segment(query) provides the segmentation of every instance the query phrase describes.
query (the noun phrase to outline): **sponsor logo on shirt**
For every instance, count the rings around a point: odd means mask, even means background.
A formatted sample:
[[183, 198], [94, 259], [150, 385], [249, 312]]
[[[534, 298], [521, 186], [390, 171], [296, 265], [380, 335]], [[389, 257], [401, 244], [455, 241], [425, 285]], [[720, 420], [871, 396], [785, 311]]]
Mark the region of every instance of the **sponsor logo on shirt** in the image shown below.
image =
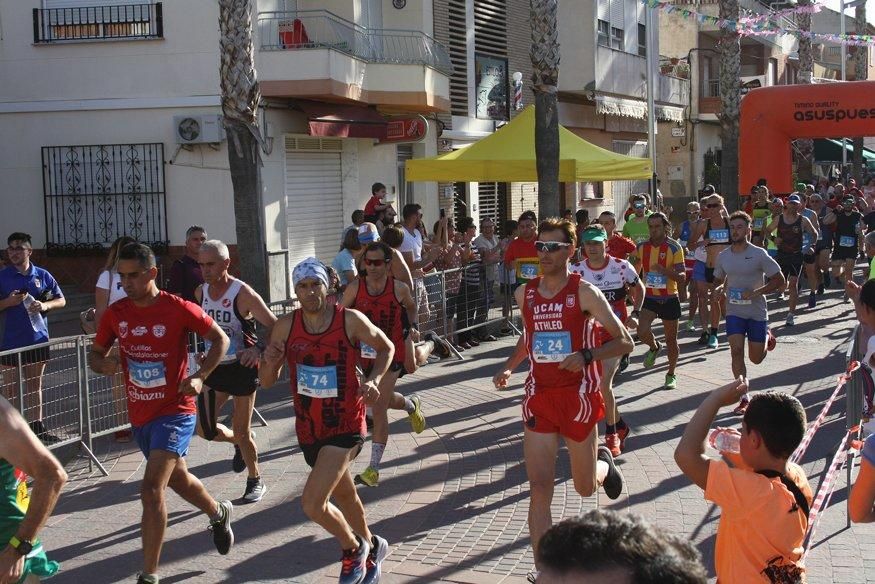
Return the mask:
[[161, 324], [157, 324], [152, 327], [152, 332], [155, 337], [159, 338], [163, 337], [166, 333], [166, 327]]
[[227, 298], [224, 298], [222, 301], [222, 306], [226, 308], [230, 307], [231, 305], [231, 300]]
[[148, 333], [148, 328], [144, 326], [136, 326], [132, 331], [133, 336], [142, 336]]
[[128, 383], [127, 387], [129, 399], [133, 402], [142, 401], [149, 401], [162, 400], [166, 397], [164, 391], [156, 392], [145, 392], [141, 391], [136, 387]]
[[42, 284], [40, 279], [38, 278], [34, 278], [33, 282], [35, 287], [39, 289], [40, 288], [42, 287]]
[[118, 326], [119, 330], [119, 336], [122, 338], [126, 338], [128, 334], [128, 322], [126, 321], [121, 321]]

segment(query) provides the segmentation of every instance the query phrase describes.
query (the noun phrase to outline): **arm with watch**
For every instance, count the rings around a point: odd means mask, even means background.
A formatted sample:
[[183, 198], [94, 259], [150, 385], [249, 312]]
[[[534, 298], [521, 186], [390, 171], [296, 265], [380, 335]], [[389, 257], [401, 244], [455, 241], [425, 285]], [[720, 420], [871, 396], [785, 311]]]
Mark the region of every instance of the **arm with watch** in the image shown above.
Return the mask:
[[[67, 475], [61, 465], [30, 430], [28, 424], [14, 408], [4, 398], [0, 397], [0, 458], [33, 478], [34, 482], [27, 510], [12, 537], [6, 542], [0, 542], [0, 583], [17, 582], [21, 577], [26, 557], [38, 543], [37, 535], [53, 511], [61, 490], [67, 479]], [[0, 485], [0, 490], [9, 488], [9, 485]]]
[[628, 294], [632, 300], [632, 309], [625, 323], [626, 329], [636, 329], [639, 321], [641, 308], [642, 308], [645, 295], [645, 288], [640, 278], [636, 277], [635, 282], [628, 286]]
[[581, 281], [578, 293], [579, 305], [581, 310], [590, 314], [593, 319], [604, 327], [612, 339], [598, 348], [585, 348], [570, 355], [561, 362], [558, 368], [574, 372], [581, 370], [593, 361], [619, 357], [632, 351], [634, 346], [630, 333], [617, 317], [604, 295], [599, 289], [585, 281]]

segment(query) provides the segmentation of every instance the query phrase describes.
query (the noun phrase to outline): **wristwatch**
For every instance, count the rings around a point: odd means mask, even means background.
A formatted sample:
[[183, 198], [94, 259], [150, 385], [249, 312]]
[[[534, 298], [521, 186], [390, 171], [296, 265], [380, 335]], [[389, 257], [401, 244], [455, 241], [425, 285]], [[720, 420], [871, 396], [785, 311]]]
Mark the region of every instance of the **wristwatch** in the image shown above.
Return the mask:
[[579, 352], [583, 357], [585, 361], [585, 365], [587, 365], [591, 364], [593, 360], [593, 356], [590, 350], [585, 348], [585, 349], [580, 350]]
[[20, 540], [14, 535], [9, 541], [9, 545], [19, 553], [20, 555], [25, 557], [30, 554], [34, 547], [32, 542], [28, 540]]

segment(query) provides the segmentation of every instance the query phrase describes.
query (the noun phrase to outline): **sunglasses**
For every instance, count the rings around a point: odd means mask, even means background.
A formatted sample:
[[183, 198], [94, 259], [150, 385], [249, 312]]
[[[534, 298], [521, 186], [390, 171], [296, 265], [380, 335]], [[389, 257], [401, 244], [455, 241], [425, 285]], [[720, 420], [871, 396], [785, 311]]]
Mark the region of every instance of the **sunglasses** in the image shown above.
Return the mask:
[[386, 259], [371, 259], [365, 258], [363, 261], [366, 266], [380, 267], [388, 263]]
[[717, 208], [721, 207], [721, 204], [717, 203], [719, 204], [707, 204], [706, 207], [709, 208]]
[[28, 247], [24, 247], [16, 246], [18, 247], [10, 246], [6, 249], [10, 252], [20, 252], [28, 250], [32, 249]]
[[571, 243], [548, 241], [535, 241], [535, 247], [538, 252], [552, 252], [570, 247]]
[[638, 203], [640, 204], [634, 204], [633, 207], [635, 209], [642, 209], [646, 207], [644, 206], [646, 205]]

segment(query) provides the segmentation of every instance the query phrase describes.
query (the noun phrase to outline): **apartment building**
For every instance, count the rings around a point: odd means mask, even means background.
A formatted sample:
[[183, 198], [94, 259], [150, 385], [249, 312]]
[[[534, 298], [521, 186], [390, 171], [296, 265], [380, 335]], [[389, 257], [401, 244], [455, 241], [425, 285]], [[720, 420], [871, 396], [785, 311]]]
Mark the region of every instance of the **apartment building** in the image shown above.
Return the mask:
[[[813, 77], [815, 82], [841, 81], [841, 44], [824, 40], [815, 39], [812, 44], [814, 63]], [[813, 33], [830, 34], [838, 34], [841, 29], [841, 18], [839, 12], [823, 6], [821, 10], [811, 16], [811, 29]], [[863, 47], [848, 45], [846, 52], [847, 59], [845, 79], [849, 81], [857, 80], [855, 63], [857, 52], [861, 51], [865, 52], [867, 67], [867, 74], [866, 79], [875, 79], [875, 47], [871, 46]], [[858, 32], [853, 9], [847, 9], [845, 16], [845, 29], [848, 34], [856, 34], [871, 35], [875, 34], [875, 27], [871, 23], [867, 23], [866, 29]]]
[[[19, 0], [0, 4], [0, 136], [0, 192], [10, 211], [0, 216], [0, 234], [20, 230], [32, 233], [39, 260], [73, 283], [94, 271], [102, 252], [118, 236], [126, 233], [152, 245], [164, 259], [179, 254], [187, 226], [198, 223], [233, 247], [236, 240], [232, 190], [220, 107], [218, 6], [216, 0], [191, 0], [171, 2], [120, 0]], [[256, 65], [264, 101], [258, 115], [265, 138], [262, 199], [273, 300], [286, 297], [289, 267], [310, 254], [329, 261], [337, 251], [341, 231], [354, 209], [365, 206], [372, 182], [385, 182], [398, 207], [413, 199], [424, 204], [428, 216], [437, 217], [436, 185], [405, 183], [403, 160], [435, 154], [440, 125], [435, 116], [449, 111], [451, 64], [446, 49], [433, 39], [433, 10], [429, 0], [258, 0], [252, 13]]]

